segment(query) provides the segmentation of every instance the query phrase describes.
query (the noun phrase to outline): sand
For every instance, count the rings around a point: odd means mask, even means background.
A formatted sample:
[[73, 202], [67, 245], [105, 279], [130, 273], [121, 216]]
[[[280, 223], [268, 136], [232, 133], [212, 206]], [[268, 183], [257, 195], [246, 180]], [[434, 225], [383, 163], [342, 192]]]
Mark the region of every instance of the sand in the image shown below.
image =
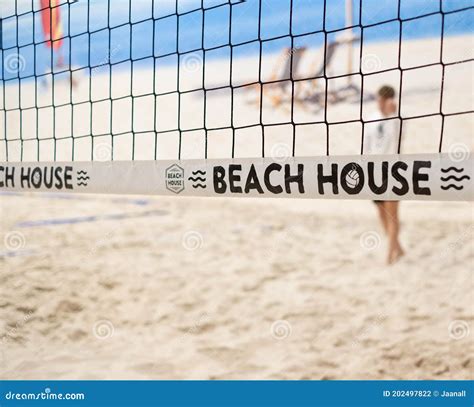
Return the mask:
[[[0, 260], [0, 379], [473, 379], [473, 308], [474, 213], [472, 203], [426, 202], [401, 203], [401, 241], [407, 253], [396, 265], [385, 266], [386, 243], [372, 202], [181, 198], [72, 195], [3, 194], [0, 198], [2, 212], [0, 234], [4, 239]], [[433, 71], [407, 77], [402, 109], [408, 115], [423, 114], [439, 107], [439, 79]], [[446, 68], [444, 104], [449, 111], [473, 110], [472, 63]], [[404, 152], [435, 152], [438, 148], [440, 121], [435, 119], [408, 120]], [[472, 149], [473, 115], [446, 118], [444, 151], [457, 143]], [[358, 153], [361, 138], [354, 125], [333, 126], [330, 148], [333, 154]], [[322, 154], [325, 150], [325, 132], [316, 125], [298, 129], [298, 155]], [[435, 40], [409, 41], [408, 63], [420, 63], [434, 57]], [[446, 58], [472, 58], [472, 37], [449, 37]], [[255, 156], [261, 149], [258, 133], [244, 132], [237, 145], [237, 156]], [[228, 157], [229, 134], [224, 132], [210, 142], [210, 157]], [[369, 44], [367, 51], [382, 69], [388, 63], [390, 44]], [[202, 156], [202, 137], [190, 133], [183, 146], [184, 158]], [[288, 125], [267, 134], [267, 149], [288, 146]], [[355, 104], [341, 103], [331, 107], [330, 120], [351, 119]], [[175, 158], [176, 148], [171, 132], [158, 151], [159, 158]], [[255, 107], [247, 103], [253, 94], [248, 91], [234, 113], [240, 118], [251, 117]], [[225, 96], [217, 95], [215, 113], [209, 120], [225, 120]], [[284, 105], [278, 109], [265, 108], [264, 113], [270, 121], [287, 115]], [[363, 88], [374, 91], [380, 83], [397, 83], [385, 74]], [[192, 105], [198, 98], [193, 98], [185, 116], [191, 127], [199, 117]], [[147, 159], [152, 144], [144, 139], [135, 158]], [[114, 158], [129, 158], [130, 148], [114, 144]], [[165, 104], [162, 126], [172, 126], [171, 105]], [[76, 147], [77, 159], [90, 159], [90, 146]], [[311, 120], [322, 113], [316, 109], [301, 112], [300, 121]], [[93, 154], [104, 160], [111, 151], [104, 142]], [[106, 132], [108, 119], [98, 114], [93, 124]], [[70, 159], [70, 146], [59, 147], [57, 159]], [[243, 78], [250, 73], [250, 59], [239, 61]], [[120, 107], [112, 125], [127, 126]], [[34, 121], [25, 121], [24, 134], [35, 134]], [[65, 135], [70, 122], [67, 115], [57, 123]], [[141, 124], [148, 122], [150, 107], [143, 106]], [[67, 99], [67, 87], [58, 83], [57, 94]], [[88, 85], [82, 82], [76, 92], [79, 97]], [[8, 134], [15, 131], [15, 121], [9, 121]], [[26, 146], [24, 159], [35, 156]], [[140, 74], [145, 88], [147, 75], [145, 69]], [[126, 71], [117, 76], [125, 84]], [[375, 108], [373, 102], [366, 102], [367, 110]], [[212, 71], [221, 72], [218, 60]], [[102, 86], [108, 82], [102, 71]], [[46, 157], [51, 152], [41, 146]], [[41, 132], [49, 132], [46, 123]]]

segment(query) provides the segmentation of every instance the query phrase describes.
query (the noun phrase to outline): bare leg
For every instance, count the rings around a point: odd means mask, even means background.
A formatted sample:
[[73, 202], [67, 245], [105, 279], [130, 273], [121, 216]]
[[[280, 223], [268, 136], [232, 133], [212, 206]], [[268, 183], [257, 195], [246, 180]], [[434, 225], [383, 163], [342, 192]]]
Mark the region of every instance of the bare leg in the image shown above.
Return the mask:
[[387, 213], [384, 207], [384, 202], [379, 202], [381, 203], [377, 203], [376, 205], [383, 228], [385, 233], [388, 234], [388, 226]]
[[61, 68], [64, 66], [64, 58], [62, 53], [62, 49], [59, 49], [56, 51], [58, 56], [57, 57], [56, 67]]
[[385, 209], [386, 218], [387, 222], [387, 231], [389, 242], [389, 249], [387, 263], [391, 264], [397, 261], [404, 253], [399, 242], [398, 236], [399, 234], [399, 224], [398, 213], [399, 201], [387, 201], [383, 203], [383, 209]]
[[[56, 67], [60, 69], [61, 68], [63, 68], [65, 64], [64, 62], [64, 58], [62, 50], [62, 48], [61, 48], [56, 51], [58, 56], [57, 57]], [[73, 76], [72, 72], [70, 72], [70, 81], [73, 88], [77, 87], [78, 83], [77, 81]], [[71, 68], [72, 67], [69, 67], [69, 71]]]

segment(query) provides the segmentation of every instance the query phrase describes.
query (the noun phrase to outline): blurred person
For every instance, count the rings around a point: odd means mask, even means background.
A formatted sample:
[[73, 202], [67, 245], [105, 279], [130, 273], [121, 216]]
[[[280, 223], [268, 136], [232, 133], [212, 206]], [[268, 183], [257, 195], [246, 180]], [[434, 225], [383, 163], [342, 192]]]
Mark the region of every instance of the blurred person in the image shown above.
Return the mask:
[[[44, 38], [45, 38], [45, 47], [52, 49], [52, 73], [54, 73], [56, 67], [60, 71], [65, 67], [63, 51], [63, 34], [60, 9], [61, 4], [60, 0], [40, 0], [41, 14], [41, 20]], [[76, 83], [71, 72], [70, 77], [71, 83], [74, 87]]]
[[[400, 120], [396, 118], [397, 110], [396, 95], [395, 88], [384, 84], [377, 92], [377, 111], [370, 117], [369, 121], [380, 120], [367, 124], [367, 131], [364, 138], [364, 154], [375, 154], [379, 155], [398, 154], [398, 145], [400, 133]], [[376, 200], [375, 203], [378, 211], [382, 226], [389, 240], [387, 263], [392, 264], [398, 260], [404, 253], [399, 240], [399, 236], [400, 226], [398, 213], [399, 209], [399, 201], [386, 201]]]

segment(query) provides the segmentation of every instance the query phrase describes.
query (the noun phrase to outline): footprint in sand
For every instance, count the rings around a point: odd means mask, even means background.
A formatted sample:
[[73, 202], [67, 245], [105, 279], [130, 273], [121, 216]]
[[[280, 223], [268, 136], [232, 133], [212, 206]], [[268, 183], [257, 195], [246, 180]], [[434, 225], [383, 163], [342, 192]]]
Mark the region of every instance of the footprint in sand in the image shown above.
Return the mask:
[[444, 366], [434, 372], [434, 375], [439, 376], [444, 374], [445, 373], [449, 372], [449, 366]]
[[412, 315], [408, 317], [409, 320], [414, 321], [425, 321], [430, 319], [432, 317], [428, 315]]
[[198, 352], [202, 353], [211, 358], [215, 360], [225, 364], [234, 363], [239, 360], [246, 359], [247, 352], [237, 348], [233, 348], [221, 346], [215, 347], [206, 347], [198, 349]]
[[83, 310], [83, 307], [79, 303], [67, 300], [63, 300], [58, 303], [58, 304], [56, 308], [56, 313], [77, 313]]
[[38, 292], [51, 292], [56, 290], [56, 287], [44, 286], [34, 286], [33, 289]]
[[78, 330], [75, 330], [68, 335], [68, 337], [71, 341], [75, 341], [76, 342], [81, 340], [88, 336], [88, 333], [80, 329], [76, 329]]
[[164, 363], [160, 363], [146, 362], [135, 365], [131, 366], [131, 369], [148, 377], [152, 378], [161, 375], [168, 377], [173, 376], [174, 366], [170, 364]]
[[25, 314], [29, 314], [28, 315], [33, 313], [36, 312], [36, 307], [35, 307], [20, 306], [16, 308], [16, 310]]

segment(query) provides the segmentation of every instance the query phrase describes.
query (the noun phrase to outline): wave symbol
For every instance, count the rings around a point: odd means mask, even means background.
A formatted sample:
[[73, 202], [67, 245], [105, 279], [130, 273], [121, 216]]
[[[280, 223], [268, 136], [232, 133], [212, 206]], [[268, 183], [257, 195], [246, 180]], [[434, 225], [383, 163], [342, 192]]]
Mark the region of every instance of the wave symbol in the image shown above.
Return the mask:
[[[448, 175], [445, 177], [440, 177], [440, 180], [443, 182], [453, 181], [460, 182], [464, 180], [471, 180], [470, 176], [466, 175], [459, 176], [453, 175]], [[453, 171], [459, 174], [463, 172], [465, 168], [459, 168], [452, 166], [451, 167], [445, 168], [441, 168], [441, 172], [443, 173], [447, 173], [451, 171]], [[447, 190], [452, 189], [461, 190], [465, 187], [461, 185], [456, 185], [455, 183], [451, 183], [446, 185], [441, 186], [442, 191], [443, 190]]]
[[194, 177], [189, 177], [188, 180], [190, 180], [194, 182], [198, 181], [205, 182], [206, 180], [206, 179], [201, 177], [197, 177], [193, 178]]
[[205, 189], [206, 187], [207, 186], [199, 183], [195, 184], [193, 184], [192, 187], [196, 189], [199, 188]]
[[457, 186], [453, 184], [450, 184], [446, 186], [441, 186], [441, 189], [446, 190], [451, 189], [449, 188], [453, 188], [457, 190], [462, 190], [463, 188], [463, 186]]
[[463, 175], [462, 177], [457, 177], [453, 175], [452, 175], [445, 177], [441, 177], [441, 181], [448, 181], [452, 179], [459, 182], [465, 179], [469, 180], [471, 178], [467, 175]]
[[197, 170], [196, 171], [192, 171], [192, 175], [205, 175], [206, 173], [205, 171]]
[[450, 171], [454, 171], [459, 173], [463, 171], [464, 169], [462, 168], [460, 169], [453, 166], [454, 167], [449, 167], [445, 169], [441, 168], [441, 172], [446, 173]]

